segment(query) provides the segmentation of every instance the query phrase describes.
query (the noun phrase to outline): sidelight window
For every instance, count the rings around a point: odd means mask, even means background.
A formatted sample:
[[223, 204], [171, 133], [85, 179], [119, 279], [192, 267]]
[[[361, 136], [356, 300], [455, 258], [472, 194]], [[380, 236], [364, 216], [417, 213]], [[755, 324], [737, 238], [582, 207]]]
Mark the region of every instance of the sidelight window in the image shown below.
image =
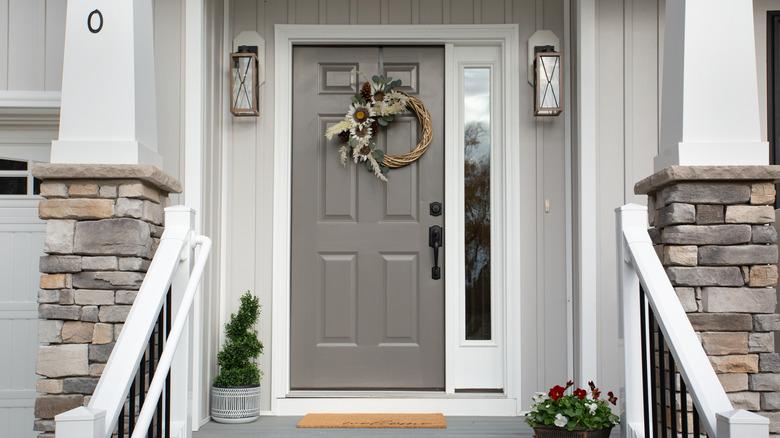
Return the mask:
[[37, 195], [40, 191], [40, 180], [33, 178], [31, 171], [32, 162], [6, 159], [0, 158], [0, 196], [5, 195]]

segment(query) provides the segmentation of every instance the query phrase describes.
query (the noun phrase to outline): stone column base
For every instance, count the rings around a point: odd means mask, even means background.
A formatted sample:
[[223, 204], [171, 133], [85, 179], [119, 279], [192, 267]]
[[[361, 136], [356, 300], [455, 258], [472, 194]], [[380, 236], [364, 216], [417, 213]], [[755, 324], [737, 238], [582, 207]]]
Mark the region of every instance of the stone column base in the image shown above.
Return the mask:
[[637, 183], [634, 192], [648, 195], [649, 230], [659, 257], [694, 328], [698, 333], [713, 366], [735, 407], [755, 411], [770, 418], [772, 434], [780, 433], [780, 356], [775, 351], [775, 331], [780, 330], [780, 315], [776, 315], [778, 271], [778, 251], [774, 204], [776, 195], [775, 184], [780, 178], [780, 166], [671, 166]]
[[163, 231], [163, 213], [168, 194], [182, 192], [180, 183], [154, 166], [144, 165], [99, 165], [41, 164], [33, 167], [33, 175], [42, 181], [39, 216], [47, 221], [44, 254], [40, 259], [39, 322], [39, 346], [36, 372], [38, 376], [35, 409], [35, 429], [43, 437], [54, 437], [54, 415], [87, 404], [101, 374], [157, 247]]

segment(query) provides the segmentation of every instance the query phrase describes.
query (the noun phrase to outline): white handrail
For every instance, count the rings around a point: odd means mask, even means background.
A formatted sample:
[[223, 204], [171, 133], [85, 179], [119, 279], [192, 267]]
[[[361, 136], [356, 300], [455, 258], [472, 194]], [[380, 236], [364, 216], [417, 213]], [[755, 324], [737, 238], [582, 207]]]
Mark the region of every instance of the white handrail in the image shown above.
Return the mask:
[[152, 420], [168, 374], [180, 338], [184, 329], [208, 258], [211, 250], [211, 240], [204, 236], [199, 236], [194, 239], [194, 246], [200, 246], [200, 250], [189, 279], [176, 317], [173, 323], [160, 358], [137, 421], [132, 438], [142, 438], [146, 436], [146, 431]]
[[[655, 251], [647, 229], [647, 207], [630, 204], [617, 209], [618, 243], [622, 298], [624, 303], [623, 312], [623, 328], [625, 339], [625, 367], [626, 410], [624, 420], [625, 436], [644, 436], [643, 423], [642, 399], [648, 388], [642, 388], [641, 373], [643, 357], [638, 337], [645, 328], [639, 325], [639, 282], [643, 286], [648, 302], [696, 407], [707, 432], [712, 438], [756, 438], [768, 436], [768, 419], [745, 411], [735, 412], [699, 340]], [[732, 420], [739, 417], [739, 424]], [[719, 427], [723, 422], [728, 428]]]

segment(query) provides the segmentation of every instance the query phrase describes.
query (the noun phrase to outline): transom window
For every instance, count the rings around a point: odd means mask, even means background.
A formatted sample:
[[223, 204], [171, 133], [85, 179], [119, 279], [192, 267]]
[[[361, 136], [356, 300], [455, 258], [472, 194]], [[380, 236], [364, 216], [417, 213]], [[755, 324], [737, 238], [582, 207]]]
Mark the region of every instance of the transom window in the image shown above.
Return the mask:
[[0, 158], [0, 196], [9, 195], [27, 196], [28, 195], [38, 195], [40, 192], [40, 181], [31, 175], [32, 161], [23, 161], [4, 158]]

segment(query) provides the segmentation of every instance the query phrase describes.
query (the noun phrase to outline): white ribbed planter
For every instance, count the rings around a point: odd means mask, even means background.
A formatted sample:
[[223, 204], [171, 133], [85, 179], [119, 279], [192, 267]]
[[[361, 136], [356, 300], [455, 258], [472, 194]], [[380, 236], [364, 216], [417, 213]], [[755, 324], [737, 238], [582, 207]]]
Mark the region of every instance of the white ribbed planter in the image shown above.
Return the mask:
[[259, 418], [260, 397], [260, 385], [255, 387], [233, 388], [224, 388], [212, 387], [211, 392], [211, 417], [214, 421], [222, 423], [248, 423], [254, 421]]

